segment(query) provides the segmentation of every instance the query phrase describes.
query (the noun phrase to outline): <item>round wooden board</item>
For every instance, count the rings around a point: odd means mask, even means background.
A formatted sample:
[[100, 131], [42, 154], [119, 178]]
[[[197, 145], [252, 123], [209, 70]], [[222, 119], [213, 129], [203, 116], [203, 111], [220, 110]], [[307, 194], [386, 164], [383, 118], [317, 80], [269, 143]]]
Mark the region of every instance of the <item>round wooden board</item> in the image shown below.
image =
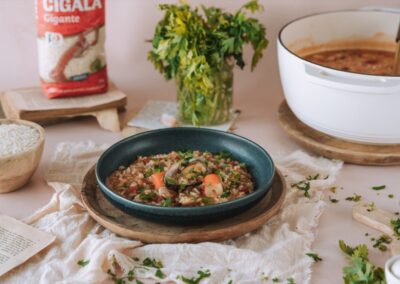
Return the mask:
[[310, 151], [329, 158], [343, 160], [344, 162], [362, 165], [376, 165], [383, 166], [400, 165], [400, 144], [392, 145], [380, 145], [364, 144], [352, 142], [333, 137], [329, 135], [320, 132], [308, 126], [300, 121], [293, 113], [286, 102], [284, 100], [279, 107], [279, 120], [281, 125], [287, 134], [296, 141]]
[[121, 236], [141, 241], [147, 243], [194, 243], [206, 241], [221, 241], [241, 236], [258, 228], [264, 224], [272, 217], [277, 214], [283, 203], [287, 188], [281, 174], [277, 170], [271, 189], [265, 197], [256, 205], [252, 208], [242, 213], [231, 218], [220, 221], [207, 224], [188, 226], [168, 225], [147, 221], [127, 214], [116, 208], [106, 199], [98, 188], [96, 183], [94, 166], [86, 175], [82, 187], [81, 196], [84, 204], [90, 215], [99, 223], [106, 228]]

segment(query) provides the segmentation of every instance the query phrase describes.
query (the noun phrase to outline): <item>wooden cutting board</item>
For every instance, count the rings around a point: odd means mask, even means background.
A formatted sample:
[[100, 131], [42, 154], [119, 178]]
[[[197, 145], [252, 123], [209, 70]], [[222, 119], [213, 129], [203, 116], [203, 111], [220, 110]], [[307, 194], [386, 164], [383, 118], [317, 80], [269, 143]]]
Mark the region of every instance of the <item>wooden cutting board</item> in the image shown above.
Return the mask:
[[21, 119], [36, 122], [43, 125], [55, 123], [76, 117], [87, 116], [94, 116], [97, 120], [100, 126], [107, 130], [116, 131], [120, 131], [120, 125], [118, 111], [124, 109], [127, 103], [127, 96], [112, 83], [110, 82], [109, 87], [109, 91], [103, 94], [78, 97], [71, 97], [52, 99], [48, 99], [43, 93], [40, 87], [17, 89], [4, 92], [0, 92], [0, 98], [5, 116], [10, 119]]
[[383, 166], [400, 165], [400, 144], [392, 145], [377, 145], [356, 143], [344, 140], [325, 134], [314, 129], [301, 122], [290, 109], [286, 101], [283, 101], [279, 108], [279, 120], [281, 125], [284, 130], [291, 138], [310, 151], [329, 158], [343, 160], [344, 162], [363, 165], [376, 165]]
[[82, 188], [81, 195], [84, 205], [92, 217], [103, 226], [113, 232], [121, 236], [141, 241], [147, 243], [196, 243], [206, 241], [220, 241], [235, 238], [257, 229], [267, 222], [270, 218], [277, 214], [283, 203], [287, 188], [282, 176], [278, 170], [271, 188], [266, 196], [257, 204], [252, 208], [231, 218], [208, 224], [186, 226], [172, 225], [170, 224], [166, 225], [145, 220], [126, 214], [112, 205], [103, 195], [97, 186], [95, 176], [95, 170], [93, 167], [85, 177]]

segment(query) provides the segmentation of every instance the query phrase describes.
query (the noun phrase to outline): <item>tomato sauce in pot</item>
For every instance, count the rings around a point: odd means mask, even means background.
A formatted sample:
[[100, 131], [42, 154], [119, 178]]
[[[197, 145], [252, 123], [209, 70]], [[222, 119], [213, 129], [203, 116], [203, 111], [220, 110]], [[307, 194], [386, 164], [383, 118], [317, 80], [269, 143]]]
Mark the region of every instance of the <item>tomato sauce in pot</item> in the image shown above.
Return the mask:
[[304, 59], [323, 66], [344, 71], [374, 75], [392, 75], [393, 63], [394, 63], [395, 53], [393, 52], [368, 49], [344, 49], [340, 50], [318, 52], [303, 57]]

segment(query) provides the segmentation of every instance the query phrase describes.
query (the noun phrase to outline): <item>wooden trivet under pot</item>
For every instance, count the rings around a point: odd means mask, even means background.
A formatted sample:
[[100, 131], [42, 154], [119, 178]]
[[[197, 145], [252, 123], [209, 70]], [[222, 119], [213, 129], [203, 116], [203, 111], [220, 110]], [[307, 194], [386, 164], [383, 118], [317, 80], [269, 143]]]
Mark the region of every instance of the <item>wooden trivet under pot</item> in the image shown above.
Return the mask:
[[356, 143], [344, 140], [325, 134], [314, 129], [301, 122], [290, 109], [286, 101], [283, 101], [279, 108], [279, 121], [285, 132], [302, 146], [310, 151], [328, 158], [343, 160], [344, 162], [362, 165], [376, 165], [383, 166], [400, 165], [400, 144], [392, 145], [377, 145]]
[[265, 197], [253, 207], [242, 213], [234, 216], [231, 218], [208, 224], [184, 226], [182, 225], [161, 224], [141, 219], [127, 214], [112, 205], [102, 194], [97, 185], [95, 175], [95, 169], [94, 167], [86, 174], [83, 184], [81, 194], [84, 205], [92, 217], [100, 224], [111, 231], [121, 236], [141, 241], [147, 243], [196, 243], [206, 241], [220, 241], [235, 238], [257, 229], [267, 222], [270, 218], [277, 214], [283, 203], [287, 188], [281, 174], [277, 171], [271, 188]]

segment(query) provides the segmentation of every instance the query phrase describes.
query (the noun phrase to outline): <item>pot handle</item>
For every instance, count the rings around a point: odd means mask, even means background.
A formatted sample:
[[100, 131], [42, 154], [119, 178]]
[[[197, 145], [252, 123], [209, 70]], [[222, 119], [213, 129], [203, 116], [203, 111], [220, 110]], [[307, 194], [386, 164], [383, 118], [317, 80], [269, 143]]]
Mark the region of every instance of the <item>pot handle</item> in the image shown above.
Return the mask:
[[400, 9], [399, 8], [389, 7], [371, 6], [367, 6], [359, 9], [359, 10], [368, 11], [378, 11], [387, 12], [396, 13], [400, 13]]
[[336, 89], [360, 93], [366, 93], [387, 94], [400, 93], [400, 78], [387, 78], [380, 76], [372, 76], [348, 73], [340, 74], [341, 71], [321, 69], [321, 67], [310, 64], [304, 64], [306, 77], [306, 80], [314, 84], [325, 86]]

